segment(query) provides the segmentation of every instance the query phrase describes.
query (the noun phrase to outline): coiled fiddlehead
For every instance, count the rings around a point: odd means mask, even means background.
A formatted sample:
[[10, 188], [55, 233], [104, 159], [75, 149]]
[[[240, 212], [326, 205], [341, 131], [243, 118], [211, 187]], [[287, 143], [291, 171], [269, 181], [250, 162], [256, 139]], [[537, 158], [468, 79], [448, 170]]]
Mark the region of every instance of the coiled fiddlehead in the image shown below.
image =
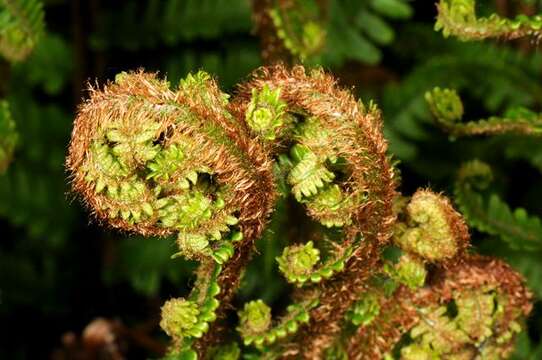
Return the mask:
[[[278, 195], [289, 196], [303, 206], [314, 225], [307, 238], [288, 245], [277, 260], [279, 269], [294, 286], [293, 301], [279, 318], [273, 319], [270, 308], [260, 299], [246, 304], [239, 313], [238, 331], [246, 347], [251, 345], [259, 358], [322, 358], [342, 346], [342, 351], [358, 357], [369, 352], [383, 355], [398, 339], [395, 335], [367, 350], [360, 350], [367, 329], [380, 322], [377, 332], [393, 324], [395, 303], [384, 305], [385, 293], [399, 297], [405, 292], [405, 301], [424, 291], [434, 297], [440, 294], [434, 278], [446, 279], [448, 269], [467, 263], [464, 253], [469, 241], [466, 225], [444, 197], [425, 191], [415, 194], [406, 206], [397, 195], [395, 177], [387, 155], [380, 114], [374, 105], [365, 106], [348, 92], [337, 87], [333, 78], [318, 69], [307, 74], [302, 66], [288, 69], [278, 66], [259, 69], [230, 102], [205, 72], [189, 75], [175, 91], [153, 74], [138, 72], [118, 75], [115, 82], [101, 90], [91, 89], [91, 98], [81, 106], [72, 135], [67, 166], [73, 176], [73, 186], [100, 220], [116, 228], [146, 235], [176, 234], [180, 255], [198, 260], [200, 264], [194, 288], [186, 299], [172, 299], [163, 306], [161, 327], [173, 338], [172, 356], [192, 359], [221, 352], [219, 344], [226, 329], [215, 321], [223, 317], [251, 252], [254, 239], [259, 236]], [[390, 245], [392, 238], [402, 255], [394, 262], [381, 257], [382, 250]], [[511, 308], [528, 307], [526, 303], [510, 303]], [[224, 353], [236, 357], [235, 345]], [[495, 289], [506, 285], [496, 281]]]
[[438, 125], [455, 137], [461, 136], [488, 135], [508, 133], [513, 133], [525, 135], [536, 136], [542, 135], [542, 116], [527, 109], [523, 108], [518, 108], [510, 110], [502, 117], [493, 116], [487, 119], [483, 119], [475, 121], [461, 122], [464, 113], [463, 104], [456, 91], [449, 89], [441, 89], [437, 87], [431, 91], [426, 93], [425, 97], [431, 111]]
[[[173, 336], [177, 343], [188, 347], [192, 339], [201, 337], [215, 317], [214, 313], [220, 302], [228, 303], [239, 279], [239, 270], [247, 258], [252, 242], [260, 233], [271, 208], [275, 194], [270, 164], [261, 147], [247, 136], [246, 131], [227, 112], [227, 96], [220, 92], [212, 79], [202, 72], [184, 79], [176, 91], [172, 91], [166, 81], [160, 80], [153, 74], [139, 72], [119, 74], [114, 83], [108, 85], [102, 90], [91, 89], [91, 97], [79, 110], [72, 135], [67, 166], [72, 175], [74, 189], [80, 194], [99, 220], [117, 228], [146, 235], [161, 235], [176, 234], [181, 256], [201, 260], [197, 283], [187, 301], [170, 303], [164, 307], [164, 329]], [[179, 312], [190, 314], [181, 316]]]
[[442, 30], [445, 37], [452, 35], [457, 37], [462, 40], [470, 40], [474, 39], [479, 40], [489, 38], [497, 38], [514, 39], [522, 37], [529, 36], [539, 39], [542, 33], [542, 17], [538, 15], [532, 17], [528, 17], [524, 15], [519, 15], [514, 19], [507, 19], [494, 14], [486, 18], [477, 17], [475, 9], [476, 4], [476, 0], [442, 0], [437, 4], [438, 12], [438, 17], [435, 26], [435, 30]]
[[[254, 94], [270, 89], [280, 94], [282, 101], [287, 104], [289, 133], [277, 128], [275, 140], [271, 143], [256, 129], [251, 129], [254, 134], [268, 144], [285, 170], [285, 176], [291, 193], [296, 200], [305, 206], [308, 215], [316, 222], [339, 233], [339, 239], [331, 242], [332, 250], [323, 258], [311, 243], [288, 246], [278, 261], [279, 267], [287, 279], [300, 287], [294, 296], [311, 320], [292, 339], [279, 347], [290, 355], [300, 355], [306, 358], [318, 358], [339, 333], [339, 323], [352, 303], [356, 301], [358, 292], [371, 272], [371, 264], [377, 260], [378, 249], [390, 239], [394, 217], [391, 205], [396, 192], [393, 171], [386, 156], [386, 142], [382, 137], [380, 112], [371, 103], [367, 108], [346, 91], [338, 89], [331, 77], [317, 70], [307, 75], [302, 67], [296, 67], [291, 71], [277, 67], [261, 70], [253, 80], [241, 86], [240, 91], [233, 103], [239, 118], [253, 105]], [[277, 327], [290, 320], [286, 314]]]
[[[350, 359], [399, 358], [403, 359], [464, 358], [507, 358], [512, 349], [515, 336], [521, 329], [521, 323], [531, 310], [531, 295], [524, 287], [522, 278], [505, 264], [497, 260], [468, 254], [464, 251], [469, 241], [466, 225], [461, 217], [444, 197], [427, 191], [418, 191], [410, 201], [406, 217], [415, 221], [413, 229], [426, 226], [427, 232], [412, 246], [405, 246], [405, 230], [400, 228], [396, 237], [396, 242], [406, 254], [401, 257], [418, 255], [419, 263], [433, 262], [433, 268], [425, 268], [429, 275], [415, 285], [407, 279], [389, 278], [388, 290], [377, 283], [364, 294], [364, 300], [354, 308], [351, 320], [357, 327], [345, 347]], [[452, 251], [442, 249], [440, 245], [445, 239], [461, 246]], [[412, 208], [420, 205], [421, 198], [425, 202], [424, 211], [414, 212]]]

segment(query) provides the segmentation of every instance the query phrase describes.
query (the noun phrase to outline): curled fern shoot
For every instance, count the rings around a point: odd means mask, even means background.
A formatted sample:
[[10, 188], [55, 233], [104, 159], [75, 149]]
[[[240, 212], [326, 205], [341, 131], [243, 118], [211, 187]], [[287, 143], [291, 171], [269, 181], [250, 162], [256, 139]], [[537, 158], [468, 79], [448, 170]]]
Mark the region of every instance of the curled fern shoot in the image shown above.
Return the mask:
[[482, 232], [498, 236], [512, 248], [518, 250], [525, 250], [529, 251], [542, 249], [542, 222], [540, 218], [528, 214], [524, 208], [511, 209], [497, 194], [490, 191], [489, 186], [492, 180], [493, 176], [490, 166], [483, 162], [475, 160], [466, 163], [460, 168], [454, 190], [454, 198], [460, 209], [471, 226]]
[[444, 37], [455, 36], [462, 40], [479, 40], [489, 38], [495, 38], [514, 39], [527, 36], [539, 39], [542, 33], [542, 17], [538, 15], [531, 17], [524, 15], [519, 15], [514, 19], [510, 19], [501, 17], [494, 13], [488, 17], [478, 17], [475, 10], [476, 4], [476, 0], [441, 0], [437, 5], [438, 11], [438, 17], [435, 26], [436, 31], [442, 30]]
[[33, 49], [44, 31], [44, 17], [43, 6], [40, 0], [2, 0], [0, 3], [0, 53], [8, 60], [13, 62], [20, 61], [26, 58]]
[[527, 109], [523, 108], [515, 108], [510, 110], [502, 117], [493, 116], [488, 118], [474, 121], [462, 122], [463, 112], [463, 105], [461, 100], [457, 93], [453, 90], [447, 89], [441, 89], [437, 87], [424, 95], [437, 124], [454, 137], [465, 136], [511, 133], [534, 136], [542, 136], [542, 116]]
[[[476, 328], [465, 314], [452, 321], [468, 336], [467, 345], [499, 336], [494, 351], [505, 353], [510, 348], [520, 321], [528, 312], [529, 297], [519, 277], [499, 262], [479, 263], [466, 255], [469, 239], [466, 224], [444, 196], [421, 189], [407, 201], [398, 201], [397, 180], [387, 153], [387, 143], [383, 136], [381, 115], [374, 103], [364, 104], [339, 87], [333, 77], [318, 69], [308, 72], [302, 67], [274, 66], [257, 70], [231, 97], [219, 90], [215, 81], [205, 71], [189, 75], [174, 89], [156, 75], [142, 72], [122, 73], [102, 89], [90, 89], [90, 98], [81, 105], [74, 126], [67, 164], [75, 191], [79, 194], [98, 220], [112, 227], [145, 235], [176, 235], [178, 248], [175, 255], [199, 261], [195, 284], [187, 297], [169, 300], [163, 307], [161, 327], [174, 341], [169, 355], [188, 359], [207, 358], [223, 352], [225, 358], [236, 358], [245, 350], [258, 359], [292, 358], [319, 359], [331, 354], [356, 358], [381, 358], [407, 333], [417, 342], [403, 352], [418, 354], [442, 340], [429, 338], [420, 321], [422, 313], [441, 322], [447, 330], [440, 305], [455, 300], [464, 313], [472, 310], [475, 302], [498, 298], [501, 310], [484, 311], [484, 323], [500, 321], [498, 331]], [[238, 311], [238, 331], [244, 347], [221, 347], [234, 336], [223, 323], [244, 270], [251, 255], [255, 239], [260, 237], [279, 195], [301, 205], [313, 226], [304, 238], [287, 244], [276, 261], [279, 269], [293, 288], [290, 304], [275, 314], [262, 300], [249, 301]], [[390, 261], [382, 254], [392, 246], [401, 252], [396, 261]], [[492, 265], [503, 269], [503, 280], [493, 275]], [[449, 348], [438, 349], [440, 355], [450, 354]]]

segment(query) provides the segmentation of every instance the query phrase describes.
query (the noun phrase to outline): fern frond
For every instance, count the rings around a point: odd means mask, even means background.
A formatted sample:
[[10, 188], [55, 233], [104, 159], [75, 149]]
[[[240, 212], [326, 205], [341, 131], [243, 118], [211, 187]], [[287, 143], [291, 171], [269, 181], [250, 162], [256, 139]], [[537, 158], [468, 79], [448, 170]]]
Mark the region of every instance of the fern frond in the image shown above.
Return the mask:
[[542, 35], [542, 17], [538, 15], [531, 17], [524, 15], [519, 15], [514, 19], [509, 19], [493, 14], [488, 17], [477, 17], [475, 9], [476, 4], [476, 0], [441, 0], [438, 4], [438, 17], [435, 26], [435, 30], [442, 30], [444, 36], [447, 37], [451, 35], [455, 36], [462, 40], [477, 40], [496, 37], [498, 38], [513, 39], [527, 36], [531, 36], [537, 39]]
[[514, 249], [530, 251], [542, 248], [542, 221], [538, 217], [529, 215], [524, 209], [520, 208], [513, 210], [495, 193], [487, 193], [487, 189], [493, 177], [490, 166], [478, 160], [474, 160], [465, 164], [460, 168], [454, 191], [454, 198], [469, 224], [480, 231], [499, 237]]
[[10, 61], [14, 62], [24, 60], [33, 49], [44, 31], [44, 16], [42, 3], [38, 0], [2, 0], [0, 3], [0, 54]]
[[512, 133], [535, 136], [542, 136], [542, 116], [524, 108], [511, 109], [502, 117], [493, 116], [487, 119], [472, 121], [461, 123], [463, 115], [463, 105], [461, 100], [455, 90], [435, 88], [425, 94], [425, 98], [434, 117], [438, 125], [455, 137], [462, 136], [501, 134], [506, 133]]

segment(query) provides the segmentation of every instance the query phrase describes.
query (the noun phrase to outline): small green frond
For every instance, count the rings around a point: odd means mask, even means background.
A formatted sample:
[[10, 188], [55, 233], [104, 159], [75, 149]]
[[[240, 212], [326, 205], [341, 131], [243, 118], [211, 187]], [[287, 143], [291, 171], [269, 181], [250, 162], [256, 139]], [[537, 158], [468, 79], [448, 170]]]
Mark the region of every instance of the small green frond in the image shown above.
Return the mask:
[[493, 116], [487, 119], [472, 121], [461, 123], [463, 115], [463, 105], [461, 99], [454, 90], [446, 89], [441, 89], [437, 87], [425, 94], [425, 98], [434, 117], [438, 125], [455, 137], [460, 136], [485, 135], [509, 133], [514, 133], [526, 135], [538, 136], [542, 135], [542, 116], [522, 107], [514, 108], [510, 110], [502, 117]]
[[464, 164], [460, 169], [455, 186], [454, 198], [469, 224], [480, 231], [498, 236], [513, 249], [530, 251], [542, 248], [542, 223], [540, 218], [528, 214], [525, 209], [519, 208], [512, 210], [496, 193], [488, 193], [487, 189], [492, 179], [492, 172], [488, 164], [475, 160]]
[[435, 26], [436, 31], [442, 30], [444, 37], [455, 36], [462, 40], [479, 40], [489, 38], [498, 38], [513, 39], [521, 37], [530, 36], [538, 38], [542, 35], [542, 17], [538, 15], [531, 17], [524, 15], [519, 15], [514, 19], [503, 18], [496, 14], [492, 14], [488, 17], [478, 17], [475, 10], [476, 0], [440, 0], [438, 7], [438, 17]]

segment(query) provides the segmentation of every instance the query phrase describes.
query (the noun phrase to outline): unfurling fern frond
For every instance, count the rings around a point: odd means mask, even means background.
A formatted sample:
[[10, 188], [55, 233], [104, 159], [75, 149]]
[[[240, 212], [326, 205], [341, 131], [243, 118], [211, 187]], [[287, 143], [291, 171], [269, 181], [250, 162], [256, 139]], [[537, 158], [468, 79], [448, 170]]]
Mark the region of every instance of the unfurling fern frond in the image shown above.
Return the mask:
[[[166, 81], [144, 72], [122, 73], [102, 90], [92, 89], [90, 98], [80, 108], [75, 122], [67, 164], [76, 190], [99, 219], [113, 227], [146, 235], [177, 235], [178, 254], [200, 262], [195, 285], [187, 298], [169, 300], [162, 309], [162, 327], [173, 339], [170, 356], [185, 359], [205, 358], [219, 349], [222, 340], [233, 337], [222, 324], [257, 237], [261, 234], [279, 194], [289, 197], [304, 208], [312, 226], [305, 242], [294, 240], [276, 260], [280, 271], [295, 287], [291, 302], [277, 317], [261, 299], [248, 302], [240, 312], [237, 329], [245, 347], [257, 359], [276, 359], [286, 357], [317, 359], [330, 354], [370, 357], [396, 342], [415, 325], [420, 325], [413, 338], [420, 338], [419, 347], [443, 341], [436, 333], [431, 339], [412, 311], [415, 306], [439, 323], [439, 330], [469, 331], [468, 345], [477, 344], [478, 339], [499, 335], [498, 351], [511, 346], [517, 326], [510, 323], [528, 313], [529, 300], [525, 289], [515, 272], [504, 272], [516, 282], [511, 286], [492, 278], [487, 289], [478, 284], [462, 286], [464, 279], [482, 279], [479, 274], [459, 278], [445, 270], [470, 261], [464, 253], [469, 241], [465, 223], [446, 198], [428, 191], [418, 191], [405, 206], [393, 206], [397, 197], [395, 173], [387, 154], [380, 113], [374, 104], [367, 106], [337, 86], [335, 80], [318, 68], [308, 73], [300, 65], [291, 69], [279, 66], [259, 69], [238, 91], [231, 101], [205, 71], [186, 77], [174, 91]], [[451, 301], [457, 290], [499, 292], [502, 286], [509, 302], [503, 304], [506, 316], [495, 333], [468, 322], [469, 316], [460, 315], [456, 328], [449, 329], [439, 304]], [[469, 294], [456, 300], [468, 313], [479, 297], [484, 305], [493, 293], [473, 298]], [[381, 255], [393, 239], [401, 254], [395, 264]], [[235, 345], [226, 354], [238, 356]], [[364, 342], [376, 341], [378, 345], [363, 347]], [[365, 330], [377, 326], [375, 330], [365, 338]], [[438, 287], [450, 279], [445, 291]], [[451, 352], [442, 347], [442, 355]], [[388, 338], [386, 331], [395, 331]]]
[[534, 37], [538, 39], [542, 34], [542, 16], [538, 15], [531, 17], [524, 15], [519, 15], [514, 19], [509, 19], [493, 14], [488, 17], [477, 17], [475, 9], [476, 4], [476, 0], [441, 0], [438, 4], [438, 17], [435, 26], [435, 30], [442, 30], [445, 37], [452, 35], [457, 37], [462, 40], [493, 38], [498, 38], [513, 39], [528, 36]]
[[0, 102], [0, 173], [5, 172], [11, 161], [18, 139], [18, 134], [15, 127], [15, 123], [11, 115], [9, 104], [5, 99]]
[[44, 30], [44, 19], [43, 6], [40, 0], [0, 0], [0, 54], [10, 61], [21, 61], [31, 52], [42, 34]]
[[488, 193], [487, 189], [492, 179], [492, 174], [490, 166], [480, 161], [474, 160], [463, 165], [459, 171], [457, 180], [455, 185], [454, 198], [469, 224], [480, 231], [498, 236], [512, 248], [518, 250], [533, 250], [542, 249], [542, 221], [538, 217], [530, 215], [522, 208], [512, 210], [496, 193]]
[[438, 125], [455, 137], [461, 136], [484, 135], [512, 133], [535, 136], [542, 136], [542, 115], [533, 112], [524, 108], [517, 108], [509, 110], [503, 117], [499, 117], [493, 116], [487, 119], [465, 122], [461, 122], [464, 110], [462, 102], [456, 91], [449, 89], [441, 89], [437, 87], [431, 91], [426, 93], [425, 97], [431, 111]]

